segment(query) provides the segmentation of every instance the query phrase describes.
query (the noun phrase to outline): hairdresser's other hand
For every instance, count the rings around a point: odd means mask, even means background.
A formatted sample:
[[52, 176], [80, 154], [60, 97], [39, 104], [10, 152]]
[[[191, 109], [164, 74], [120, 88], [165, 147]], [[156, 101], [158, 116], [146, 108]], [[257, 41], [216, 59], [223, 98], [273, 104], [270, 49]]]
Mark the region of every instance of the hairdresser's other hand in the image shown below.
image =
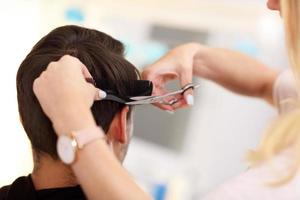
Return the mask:
[[[174, 79], [179, 79], [182, 87], [192, 82], [192, 76], [200, 77], [212, 81], [237, 94], [261, 98], [274, 105], [273, 96], [273, 85], [278, 75], [278, 71], [268, 67], [259, 61], [239, 52], [220, 48], [214, 48], [195, 43], [184, 44], [173, 49], [155, 63], [146, 68], [142, 74], [142, 78], [152, 80], [154, 84], [154, 95], [160, 95], [166, 93], [165, 85], [167, 81]], [[161, 108], [167, 110], [171, 110], [183, 107], [188, 104], [193, 105], [192, 89], [184, 93], [184, 98], [180, 97], [180, 101], [176, 104], [172, 106], [158, 105]]]
[[91, 84], [86, 82], [85, 78], [90, 78], [91, 76], [87, 69], [77, 58], [67, 55], [62, 57], [59, 61], [50, 63], [47, 68], [33, 83], [33, 90], [36, 96], [39, 101], [44, 112], [49, 117], [57, 131], [59, 133], [66, 131], [75, 130], [95, 125], [95, 123], [91, 113], [90, 108], [95, 100], [99, 100], [101, 96], [106, 95]]
[[[166, 84], [169, 80], [179, 79], [181, 88], [190, 83], [192, 83], [193, 71], [193, 61], [195, 53], [199, 50], [199, 45], [191, 43], [189, 44], [185, 44], [177, 47], [168, 52], [168, 53], [153, 64], [145, 68], [142, 74], [142, 78], [152, 81], [154, 85], [153, 95], [161, 95], [167, 93]], [[160, 104], [154, 104], [157, 106], [165, 110], [174, 111], [172, 110], [185, 107], [188, 105], [193, 105], [194, 101], [193, 94], [193, 90], [191, 89], [187, 91], [182, 95], [177, 95], [178, 102], [172, 106]]]

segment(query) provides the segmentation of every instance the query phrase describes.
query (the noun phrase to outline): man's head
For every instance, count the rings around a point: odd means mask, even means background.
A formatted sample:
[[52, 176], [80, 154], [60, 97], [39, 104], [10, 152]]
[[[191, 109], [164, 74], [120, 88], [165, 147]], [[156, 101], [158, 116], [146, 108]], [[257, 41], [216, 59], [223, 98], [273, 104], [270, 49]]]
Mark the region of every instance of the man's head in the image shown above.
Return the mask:
[[[50, 62], [59, 60], [62, 56], [67, 54], [78, 58], [88, 69], [94, 79], [104, 79], [121, 95], [125, 95], [130, 91], [121, 85], [125, 81], [131, 81], [139, 79], [139, 73], [136, 68], [123, 57], [124, 51], [124, 47], [121, 42], [101, 32], [76, 26], [65, 26], [55, 29], [39, 41], [33, 48], [22, 63], [17, 74], [17, 90], [19, 110], [22, 123], [25, 130], [31, 142], [34, 153], [39, 156], [50, 155], [53, 159], [57, 159], [56, 145], [57, 137], [53, 129], [52, 124], [45, 114], [44, 114], [32, 89], [33, 82], [46, 68]], [[131, 134], [132, 125], [131, 118], [131, 108], [117, 102], [105, 101], [95, 102], [92, 107], [92, 111], [97, 124], [103, 128], [107, 136], [107, 141], [111, 146], [119, 160], [123, 161], [126, 153]]]

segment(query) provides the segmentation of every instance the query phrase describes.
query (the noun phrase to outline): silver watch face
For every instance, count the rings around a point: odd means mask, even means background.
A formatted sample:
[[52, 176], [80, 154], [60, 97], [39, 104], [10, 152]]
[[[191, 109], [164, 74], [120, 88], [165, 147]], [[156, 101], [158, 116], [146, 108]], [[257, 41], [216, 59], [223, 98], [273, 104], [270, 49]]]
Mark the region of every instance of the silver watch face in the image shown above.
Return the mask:
[[63, 162], [66, 164], [71, 164], [74, 162], [76, 153], [76, 145], [74, 145], [74, 142], [70, 137], [66, 136], [62, 135], [64, 136], [59, 136], [57, 143], [57, 149], [58, 155], [62, 161]]

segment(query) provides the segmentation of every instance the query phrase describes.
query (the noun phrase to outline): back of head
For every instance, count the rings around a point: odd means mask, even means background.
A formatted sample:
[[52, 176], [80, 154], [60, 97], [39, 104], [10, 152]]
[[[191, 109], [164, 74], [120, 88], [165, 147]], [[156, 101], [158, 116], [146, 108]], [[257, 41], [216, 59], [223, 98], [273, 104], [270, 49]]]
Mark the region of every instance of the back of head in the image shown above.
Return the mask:
[[[54, 131], [51, 123], [47, 116], [43, 113], [38, 101], [33, 92], [32, 86], [34, 81], [47, 67], [50, 62], [59, 60], [62, 56], [67, 54], [78, 58], [88, 69], [94, 79], [105, 79], [110, 86], [116, 89], [120, 95], [125, 95], [128, 93], [127, 88], [122, 87], [122, 81], [131, 81], [139, 79], [139, 74], [135, 67], [123, 57], [124, 51], [124, 47], [121, 42], [104, 33], [94, 30], [71, 25], [60, 27], [54, 30], [40, 40], [32, 49], [20, 66], [17, 75], [17, 91], [19, 111], [23, 126], [31, 142], [33, 150], [37, 153], [44, 153], [50, 155], [52, 158], [57, 159], [56, 144], [57, 137]], [[116, 102], [106, 101], [94, 102], [92, 110], [96, 122], [107, 132], [112, 121], [115, 115], [120, 112], [124, 105]]]

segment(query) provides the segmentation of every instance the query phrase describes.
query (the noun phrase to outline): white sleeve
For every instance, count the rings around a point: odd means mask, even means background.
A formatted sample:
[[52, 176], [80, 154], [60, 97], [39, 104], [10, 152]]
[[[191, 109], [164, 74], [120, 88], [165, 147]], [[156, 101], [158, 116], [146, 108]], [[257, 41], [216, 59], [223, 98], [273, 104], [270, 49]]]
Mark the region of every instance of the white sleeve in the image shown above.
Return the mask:
[[284, 71], [280, 74], [279, 75], [276, 80], [273, 87], [273, 99], [275, 103], [278, 108], [280, 114], [286, 113], [292, 110], [296, 107], [296, 104], [298, 99], [298, 95], [296, 82], [293, 74], [291, 70], [287, 70], [285, 71]]
[[264, 163], [261, 165], [250, 169], [236, 177], [229, 180], [218, 188], [213, 192], [209, 194], [201, 200], [300, 200], [300, 192], [299, 188], [300, 182], [300, 175], [299, 173], [289, 182], [279, 187], [271, 186], [267, 184], [273, 182], [281, 177], [283, 177], [293, 164], [291, 156], [292, 154], [290, 149], [285, 151], [281, 154], [277, 156], [267, 163]]
[[[281, 187], [270, 187], [265, 184], [266, 180], [270, 180], [269, 178], [270, 174], [272, 175], [270, 168], [270, 164], [263, 164], [265, 165], [251, 169], [232, 179], [228, 181], [213, 192], [207, 195], [203, 200], [273, 200], [295, 200], [300, 199], [300, 191], [298, 188], [300, 184], [300, 174], [289, 183]], [[298, 100], [298, 96], [297, 87], [295, 79], [291, 70], [286, 70], [279, 74], [274, 84], [273, 89], [273, 98], [275, 103], [278, 108], [280, 114], [286, 113], [294, 109]], [[272, 166], [286, 166], [289, 160], [288, 155], [281, 155], [276, 158]]]

